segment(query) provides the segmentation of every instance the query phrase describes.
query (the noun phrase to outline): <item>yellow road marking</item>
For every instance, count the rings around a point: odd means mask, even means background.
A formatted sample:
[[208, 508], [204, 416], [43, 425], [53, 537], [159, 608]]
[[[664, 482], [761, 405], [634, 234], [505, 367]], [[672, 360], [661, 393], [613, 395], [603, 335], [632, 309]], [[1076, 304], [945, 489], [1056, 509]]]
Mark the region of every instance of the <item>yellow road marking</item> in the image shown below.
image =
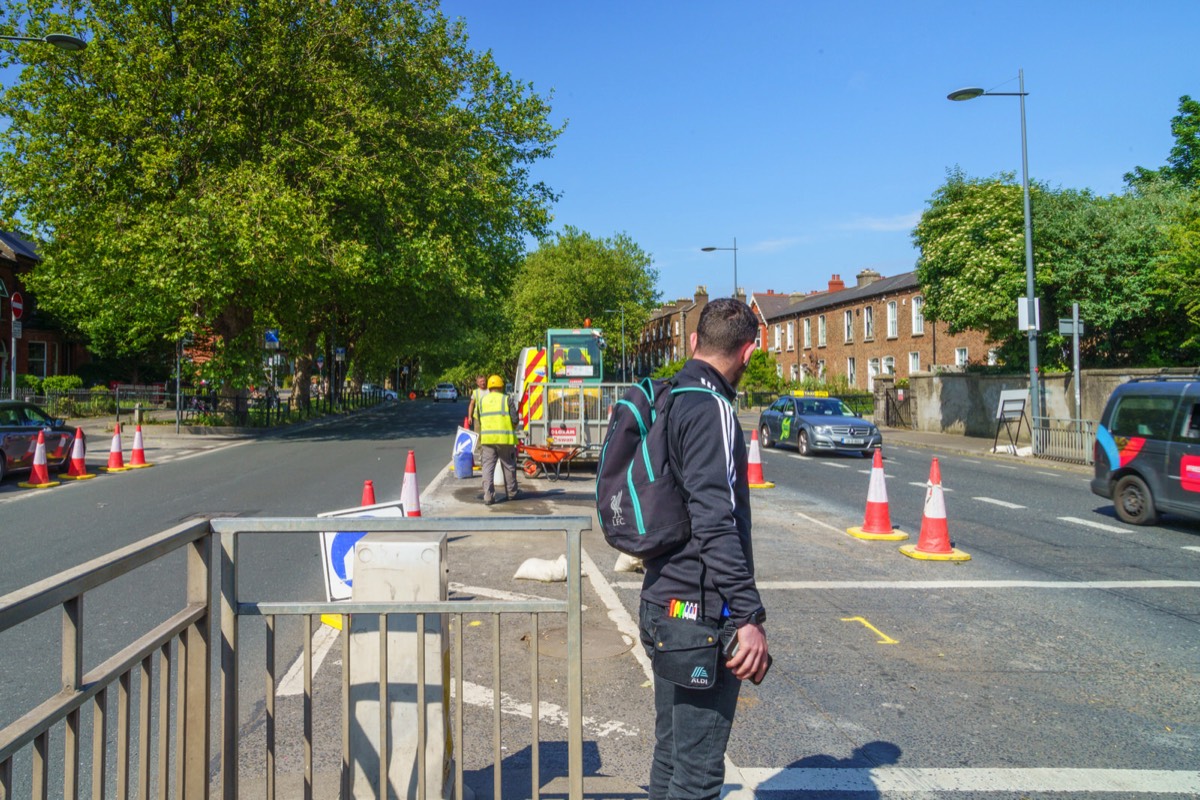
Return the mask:
[[841, 621], [857, 621], [880, 637], [878, 644], [897, 644], [898, 640], [892, 639], [877, 629], [863, 617], [857, 615], [856, 617], [842, 618]]

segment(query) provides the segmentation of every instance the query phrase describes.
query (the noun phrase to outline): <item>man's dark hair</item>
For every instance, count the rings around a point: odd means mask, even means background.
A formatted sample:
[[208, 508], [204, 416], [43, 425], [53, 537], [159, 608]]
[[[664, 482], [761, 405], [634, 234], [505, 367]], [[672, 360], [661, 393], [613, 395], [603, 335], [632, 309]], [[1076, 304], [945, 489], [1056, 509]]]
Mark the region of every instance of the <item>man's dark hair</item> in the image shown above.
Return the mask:
[[701, 313], [697, 331], [697, 350], [731, 355], [735, 354], [745, 345], [754, 341], [758, 333], [758, 323], [754, 314], [746, 303], [733, 298], [723, 298], [708, 302]]

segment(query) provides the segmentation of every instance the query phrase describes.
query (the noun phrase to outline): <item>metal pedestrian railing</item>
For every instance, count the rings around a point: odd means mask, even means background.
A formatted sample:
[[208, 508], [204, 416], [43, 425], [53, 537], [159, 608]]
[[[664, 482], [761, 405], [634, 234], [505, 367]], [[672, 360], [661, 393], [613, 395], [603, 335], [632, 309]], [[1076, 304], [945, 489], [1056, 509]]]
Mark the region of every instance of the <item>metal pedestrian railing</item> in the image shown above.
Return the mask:
[[[341, 729], [342, 737], [340, 796], [351, 797], [351, 678], [349, 616], [375, 616], [379, 621], [379, 742], [391, 743], [387, 658], [389, 615], [415, 619], [417, 686], [425, 686], [425, 633], [428, 617], [448, 615], [451, 621], [452, 748], [455, 797], [464, 798], [464, 744], [475, 731], [464, 730], [464, 632], [468, 617], [483, 616], [493, 622], [491, 760], [494, 797], [502, 797], [503, 727], [501, 721], [501, 616], [529, 618], [532, 787], [521, 796], [539, 797], [539, 624], [543, 613], [566, 617], [567, 796], [580, 800], [583, 791], [581, 534], [592, 525], [588, 517], [480, 518], [226, 518], [186, 523], [0, 598], [0, 633], [5, 633], [50, 610], [62, 609], [62, 688], [0, 731], [0, 800], [10, 799], [27, 784], [31, 798], [79, 798], [83, 779], [90, 778], [92, 797], [208, 799], [211, 794], [232, 800], [240, 796], [239, 757], [245, 755], [238, 718], [242, 702], [239, 680], [239, 633], [246, 620], [262, 618], [265, 628], [264, 695], [250, 699], [265, 706], [265, 784], [247, 793], [272, 799], [277, 796], [276, 747], [290, 735], [304, 738], [303, 797], [314, 797], [312, 626], [318, 615], [337, 615], [342, 621]], [[443, 534], [449, 531], [500, 535], [526, 533], [564, 534], [568, 571], [565, 600], [460, 600], [425, 602], [283, 602], [267, 597], [245, 598], [239, 592], [239, 540], [246, 534], [300, 536], [345, 531]], [[85, 596], [138, 568], [180, 551], [186, 551], [186, 599], [184, 607], [95, 667], [86, 670], [83, 654]], [[276, 712], [276, 623], [281, 618], [299, 618], [303, 631], [303, 723], [300, 732], [279, 730]], [[405, 796], [403, 789], [388, 785], [388, 757], [382, 757], [372, 796]], [[426, 690], [417, 693], [418, 753], [425, 753]], [[424, 798], [431, 779], [419, 757], [416, 796]], [[81, 731], [91, 721], [91, 759], [83, 757]], [[55, 762], [50, 733], [61, 730], [63, 759]], [[213, 740], [218, 750], [214, 770], [209, 768]], [[214, 685], [210, 664], [218, 664], [220, 681]], [[13, 768], [24, 755], [27, 775]], [[61, 791], [50, 785], [61, 774]]]
[[1037, 457], [1088, 465], [1093, 464], [1095, 439], [1098, 422], [1093, 420], [1035, 417], [1033, 428], [1034, 445], [1033, 452]]

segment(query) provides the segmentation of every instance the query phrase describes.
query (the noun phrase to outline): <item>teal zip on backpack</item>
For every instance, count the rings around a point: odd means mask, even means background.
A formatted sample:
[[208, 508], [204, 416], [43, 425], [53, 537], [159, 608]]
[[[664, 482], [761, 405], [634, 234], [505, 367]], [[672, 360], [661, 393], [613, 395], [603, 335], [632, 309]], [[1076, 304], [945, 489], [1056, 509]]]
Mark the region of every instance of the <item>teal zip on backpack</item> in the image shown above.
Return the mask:
[[641, 558], [652, 558], [677, 548], [690, 538], [691, 528], [685, 497], [679, 483], [677, 471], [670, 462], [668, 441], [667, 418], [676, 395], [685, 392], [705, 392], [728, 402], [721, 394], [705, 387], [677, 387], [673, 382], [646, 378], [629, 389], [613, 407], [597, 470], [596, 505], [600, 526], [609, 545], [621, 552]]

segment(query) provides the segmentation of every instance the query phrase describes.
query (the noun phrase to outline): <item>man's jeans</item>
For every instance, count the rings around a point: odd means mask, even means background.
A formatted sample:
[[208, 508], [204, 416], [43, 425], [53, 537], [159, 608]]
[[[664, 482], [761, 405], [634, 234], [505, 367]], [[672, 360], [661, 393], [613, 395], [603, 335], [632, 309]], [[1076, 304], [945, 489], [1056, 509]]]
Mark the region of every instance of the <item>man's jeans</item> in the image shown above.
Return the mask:
[[[649, 800], [714, 800], [719, 797], [724, 780], [724, 759], [741, 683], [724, 665], [721, 658], [715, 687], [707, 690], [681, 688], [654, 675], [656, 718], [656, 739], [650, 777]], [[666, 612], [662, 607], [642, 601], [640, 608], [641, 639], [648, 656], [654, 658], [654, 634], [659, 620]]]
[[497, 460], [501, 465], [507, 498], [512, 499], [516, 496], [518, 489], [516, 470], [516, 445], [483, 445], [481, 449], [481, 472], [484, 503], [492, 503], [495, 498], [494, 476]]

